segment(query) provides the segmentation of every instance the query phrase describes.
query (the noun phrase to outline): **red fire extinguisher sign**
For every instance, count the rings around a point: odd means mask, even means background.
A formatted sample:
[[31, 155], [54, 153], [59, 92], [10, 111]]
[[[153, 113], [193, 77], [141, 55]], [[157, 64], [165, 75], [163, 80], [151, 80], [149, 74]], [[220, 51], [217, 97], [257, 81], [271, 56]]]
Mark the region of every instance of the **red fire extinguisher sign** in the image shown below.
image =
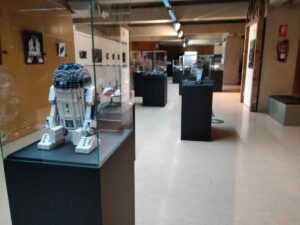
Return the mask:
[[286, 24], [281, 24], [283, 25], [279, 25], [279, 37], [287, 37], [288, 31], [288, 25]]

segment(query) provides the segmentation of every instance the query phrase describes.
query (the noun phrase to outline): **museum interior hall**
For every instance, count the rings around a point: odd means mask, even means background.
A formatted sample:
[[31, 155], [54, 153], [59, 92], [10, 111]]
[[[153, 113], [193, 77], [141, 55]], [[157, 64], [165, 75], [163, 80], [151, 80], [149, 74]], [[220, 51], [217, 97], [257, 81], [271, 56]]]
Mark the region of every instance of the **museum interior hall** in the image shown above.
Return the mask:
[[0, 0], [0, 225], [292, 225], [300, 225], [300, 0], [24, 0], [20, 1]]

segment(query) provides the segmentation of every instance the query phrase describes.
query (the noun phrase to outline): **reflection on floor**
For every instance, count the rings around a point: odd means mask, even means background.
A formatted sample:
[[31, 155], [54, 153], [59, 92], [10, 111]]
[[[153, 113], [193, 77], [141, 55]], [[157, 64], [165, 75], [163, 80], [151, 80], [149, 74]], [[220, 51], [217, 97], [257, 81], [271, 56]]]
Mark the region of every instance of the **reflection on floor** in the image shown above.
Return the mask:
[[[247, 112], [250, 111], [239, 103], [239, 93], [215, 93], [214, 98], [214, 108], [215, 118], [225, 122], [213, 125], [213, 133], [214, 141], [210, 143], [204, 142], [180, 141], [180, 126], [181, 98], [178, 94], [178, 84], [169, 84], [169, 97], [168, 104], [165, 108], [143, 107], [138, 103], [136, 112], [137, 144], [136, 175], [136, 225], [276, 225], [300, 225], [300, 219], [300, 135], [300, 127], [283, 127], [264, 114]], [[11, 225], [10, 221], [3, 175], [2, 161], [0, 167], [0, 225]]]

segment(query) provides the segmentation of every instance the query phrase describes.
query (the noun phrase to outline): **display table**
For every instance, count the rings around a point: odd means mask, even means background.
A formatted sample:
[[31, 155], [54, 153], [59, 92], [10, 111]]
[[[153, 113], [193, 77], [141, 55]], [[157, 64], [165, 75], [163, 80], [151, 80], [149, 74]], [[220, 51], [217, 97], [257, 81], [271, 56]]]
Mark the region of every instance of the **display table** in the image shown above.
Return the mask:
[[181, 75], [182, 75], [183, 71], [175, 69], [173, 71], [173, 83], [179, 83]]
[[223, 70], [210, 70], [209, 73], [209, 78], [211, 81], [212, 79], [214, 84], [213, 91], [216, 92], [222, 92], [223, 88]]
[[117, 225], [135, 225], [134, 176], [135, 146], [135, 137], [134, 130], [125, 129], [121, 132], [101, 132], [100, 134], [102, 141], [100, 148], [100, 159], [97, 150], [88, 155], [75, 154], [73, 145], [69, 143], [64, 144], [58, 149], [51, 151], [42, 151], [37, 149], [37, 143], [28, 146], [8, 156], [4, 161], [5, 171], [12, 221], [12, 225], [100, 225], [104, 224]]
[[182, 95], [182, 85], [183, 81], [189, 81], [187, 80], [192, 81], [196, 81], [197, 77], [196, 77], [191, 74], [188, 75], [190, 76], [184, 76], [186, 77], [182, 76], [180, 77], [179, 86], [179, 95]]
[[213, 89], [213, 81], [203, 81], [202, 85], [194, 81], [182, 81], [182, 104], [181, 127], [181, 139], [184, 140], [207, 141], [211, 141], [211, 125], [212, 111]]
[[142, 86], [143, 82], [142, 82], [144, 74], [143, 72], [133, 72], [134, 88], [135, 92], [135, 96], [138, 97], [142, 97], [142, 93], [143, 89]]
[[173, 64], [172, 63], [168, 63], [167, 66], [167, 73], [168, 77], [172, 77], [173, 75]]
[[143, 105], [146, 106], [153, 106], [164, 107], [167, 103], [168, 81], [168, 79], [166, 75], [135, 75], [135, 88], [136, 96], [140, 96], [143, 97]]

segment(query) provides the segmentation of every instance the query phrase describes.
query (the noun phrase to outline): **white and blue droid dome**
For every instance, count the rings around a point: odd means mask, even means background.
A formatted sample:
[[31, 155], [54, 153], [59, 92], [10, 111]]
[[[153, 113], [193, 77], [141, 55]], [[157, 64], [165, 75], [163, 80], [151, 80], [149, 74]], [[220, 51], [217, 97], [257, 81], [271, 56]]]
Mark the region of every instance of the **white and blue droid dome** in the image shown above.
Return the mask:
[[55, 88], [62, 89], [75, 89], [84, 87], [92, 83], [92, 80], [88, 70], [81, 65], [76, 63], [67, 63], [59, 66], [55, 71], [53, 77], [53, 84]]

